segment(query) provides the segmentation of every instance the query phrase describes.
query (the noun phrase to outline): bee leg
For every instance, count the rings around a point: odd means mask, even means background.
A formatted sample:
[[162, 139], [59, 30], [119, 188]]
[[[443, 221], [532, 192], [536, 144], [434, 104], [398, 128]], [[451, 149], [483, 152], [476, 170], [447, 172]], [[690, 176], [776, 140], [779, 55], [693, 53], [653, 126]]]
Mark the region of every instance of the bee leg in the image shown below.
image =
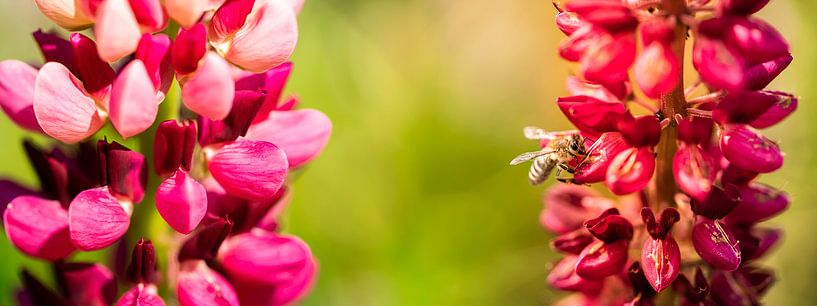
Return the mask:
[[575, 168], [572, 168], [565, 164], [559, 164], [559, 166], [560, 170], [564, 170], [571, 174], [574, 174], [575, 172]]
[[580, 184], [576, 182], [574, 178], [563, 178], [557, 177], [556, 180], [563, 183], [570, 184], [574, 184], [578, 185]]

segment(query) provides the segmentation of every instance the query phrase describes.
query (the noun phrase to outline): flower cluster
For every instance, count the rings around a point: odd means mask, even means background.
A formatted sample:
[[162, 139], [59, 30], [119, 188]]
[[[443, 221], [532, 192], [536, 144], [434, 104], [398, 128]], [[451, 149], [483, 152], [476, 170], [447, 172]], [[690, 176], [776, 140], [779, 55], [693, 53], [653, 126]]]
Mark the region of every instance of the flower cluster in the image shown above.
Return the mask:
[[[30, 188], [8, 180], [0, 180], [0, 190], [4, 230], [9, 240], [23, 254], [54, 263], [59, 293], [54, 292], [25, 271], [19, 299], [22, 305], [111, 305], [164, 305], [161, 288], [174, 288], [179, 305], [286, 305], [306, 295], [316, 274], [316, 263], [308, 246], [299, 238], [280, 233], [279, 218], [291, 195], [286, 175], [310, 162], [325, 148], [333, 126], [325, 114], [313, 109], [296, 109], [298, 98], [281, 98], [293, 66], [288, 60], [297, 42], [297, 14], [304, 2], [284, 0], [82, 0], [78, 1], [34, 0], [42, 13], [70, 32], [92, 27], [94, 39], [75, 31], [66, 39], [56, 32], [37, 31], [33, 34], [46, 63], [34, 66], [15, 60], [0, 61], [0, 105], [8, 116], [21, 127], [62, 142], [47, 148], [26, 140], [24, 148], [39, 179], [40, 188]], [[110, 269], [103, 264], [70, 262], [76, 252], [102, 250], [114, 245], [126, 251], [130, 238], [142, 236], [130, 223], [148, 222], [131, 218], [135, 210], [152, 209], [154, 200], [157, 212], [177, 234], [156, 237], [170, 261], [163, 272], [157, 269], [157, 250], [146, 238], [136, 241], [129, 269]], [[100, 131], [108, 120], [121, 138], [136, 138], [140, 152], [108, 139]], [[126, 262], [127, 251], [114, 254], [118, 262]], [[128, 291], [117, 292], [117, 282], [128, 285]], [[176, 80], [181, 90], [172, 89]]]
[[[563, 301], [564, 305], [655, 305], [664, 291], [673, 291], [676, 302], [682, 305], [756, 305], [774, 280], [772, 272], [753, 262], [768, 252], [782, 235], [780, 231], [758, 225], [785, 210], [790, 202], [786, 193], [756, 181], [758, 175], [775, 171], [783, 165], [783, 155], [777, 143], [758, 132], [782, 121], [796, 109], [797, 99], [794, 95], [765, 88], [792, 62], [788, 43], [773, 27], [752, 15], [767, 5], [768, 0], [574, 0], [557, 3], [556, 26], [569, 37], [560, 45], [559, 52], [564, 59], [578, 64], [575, 76], [568, 77], [567, 86], [572, 96], [558, 98], [557, 105], [584, 140], [586, 154], [570, 155], [570, 160], [555, 160], [574, 175], [547, 192], [541, 224], [557, 235], [551, 246], [566, 255], [554, 268], [547, 279], [554, 288], [576, 292]], [[683, 53], [688, 44], [692, 46], [692, 62], [700, 81], [683, 88]], [[543, 133], [527, 137], [542, 140], [540, 156], [557, 155], [559, 151], [550, 143], [569, 132]], [[621, 199], [617, 202], [603, 197], [581, 184], [601, 183]]]

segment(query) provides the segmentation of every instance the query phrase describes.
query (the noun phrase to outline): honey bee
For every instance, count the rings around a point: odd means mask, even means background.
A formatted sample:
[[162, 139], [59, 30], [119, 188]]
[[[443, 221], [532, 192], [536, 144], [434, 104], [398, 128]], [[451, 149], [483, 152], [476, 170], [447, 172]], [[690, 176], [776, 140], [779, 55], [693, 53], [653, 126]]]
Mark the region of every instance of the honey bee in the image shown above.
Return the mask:
[[558, 167], [557, 174], [557, 179], [562, 170], [573, 173], [574, 169], [569, 166], [568, 162], [579, 156], [586, 156], [584, 141], [583, 137], [576, 131], [564, 132], [548, 132], [540, 128], [534, 127], [527, 127], [523, 129], [525, 137], [532, 140], [548, 140], [547, 145], [540, 150], [531, 152], [522, 153], [510, 162], [511, 165], [517, 165], [527, 161], [533, 161], [528, 174], [528, 180], [533, 185], [538, 185], [545, 181], [550, 175], [554, 169]]

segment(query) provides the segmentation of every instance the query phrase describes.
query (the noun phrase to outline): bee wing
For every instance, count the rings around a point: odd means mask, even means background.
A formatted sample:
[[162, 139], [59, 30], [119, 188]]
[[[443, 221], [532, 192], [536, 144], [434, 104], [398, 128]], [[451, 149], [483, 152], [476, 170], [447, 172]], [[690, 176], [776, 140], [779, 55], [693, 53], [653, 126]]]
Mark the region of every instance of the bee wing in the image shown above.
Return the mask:
[[545, 130], [541, 128], [533, 126], [530, 126], [523, 128], [523, 131], [525, 138], [533, 140], [550, 139], [554, 137], [551, 135]]
[[510, 165], [517, 165], [530, 160], [546, 155], [556, 152], [555, 150], [544, 151], [540, 150], [541, 151], [536, 151], [523, 153], [519, 155], [510, 162]]

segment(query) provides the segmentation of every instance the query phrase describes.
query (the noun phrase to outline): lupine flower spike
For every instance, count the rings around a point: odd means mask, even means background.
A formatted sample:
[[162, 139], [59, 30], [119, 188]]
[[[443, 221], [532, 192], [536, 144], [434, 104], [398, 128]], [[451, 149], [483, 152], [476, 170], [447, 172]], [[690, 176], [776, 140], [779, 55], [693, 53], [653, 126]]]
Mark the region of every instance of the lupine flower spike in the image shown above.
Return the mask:
[[[532, 183], [542, 183], [549, 173], [540, 170], [556, 168], [559, 184], [547, 190], [540, 220], [544, 228], [558, 235], [550, 246], [566, 255], [552, 270], [546, 281], [554, 288], [574, 292], [561, 305], [653, 305], [672, 296], [679, 305], [756, 305], [774, 280], [773, 273], [753, 262], [769, 252], [781, 238], [781, 231], [759, 224], [783, 212], [790, 204], [786, 193], [757, 181], [761, 174], [774, 172], [783, 166], [784, 155], [779, 144], [759, 131], [781, 122], [796, 110], [798, 99], [795, 95], [765, 88], [793, 61], [786, 39], [766, 22], [752, 15], [768, 4], [768, 0], [656, 1], [606, 0], [553, 1], [558, 12], [554, 23], [567, 37], [558, 48], [560, 56], [577, 65], [566, 83], [570, 96], [556, 98], [556, 104], [576, 130], [552, 132], [537, 128], [524, 128], [526, 138], [538, 140], [540, 150], [520, 155], [511, 164], [533, 159], [529, 177]], [[682, 66], [690, 60], [700, 81], [685, 88]], [[602, 182], [612, 193], [621, 197], [618, 201], [604, 198], [584, 185]], [[691, 59], [684, 59], [685, 48], [691, 48]]]
[[[298, 98], [284, 96], [285, 85], [294, 66], [289, 60], [298, 39], [297, 16], [303, 6], [302, 0], [78, 0], [34, 0], [39, 9], [59, 26], [68, 31], [91, 30], [83, 33], [36, 30], [33, 36], [43, 56], [42, 65], [9, 60], [0, 61], [0, 108], [22, 129], [50, 137], [54, 142], [40, 146], [26, 140], [23, 145], [40, 183], [37, 189], [0, 179], [0, 208], [5, 233], [12, 244], [24, 255], [53, 263], [58, 291], [52, 290], [24, 269], [18, 298], [21, 305], [172, 305], [193, 306], [216, 305], [290, 305], [306, 295], [317, 274], [317, 262], [305, 241], [283, 232], [279, 220], [291, 196], [288, 175], [317, 158], [327, 143], [333, 127], [328, 117], [316, 109], [297, 109]], [[111, 251], [117, 263], [113, 270], [100, 263], [74, 262], [72, 256], [80, 251]], [[168, 229], [152, 240], [137, 238], [154, 213], [166, 221]], [[773, 114], [760, 121], [768, 122], [783, 115]], [[118, 292], [117, 283], [127, 286]], [[133, 254], [126, 260], [129, 247]]]

